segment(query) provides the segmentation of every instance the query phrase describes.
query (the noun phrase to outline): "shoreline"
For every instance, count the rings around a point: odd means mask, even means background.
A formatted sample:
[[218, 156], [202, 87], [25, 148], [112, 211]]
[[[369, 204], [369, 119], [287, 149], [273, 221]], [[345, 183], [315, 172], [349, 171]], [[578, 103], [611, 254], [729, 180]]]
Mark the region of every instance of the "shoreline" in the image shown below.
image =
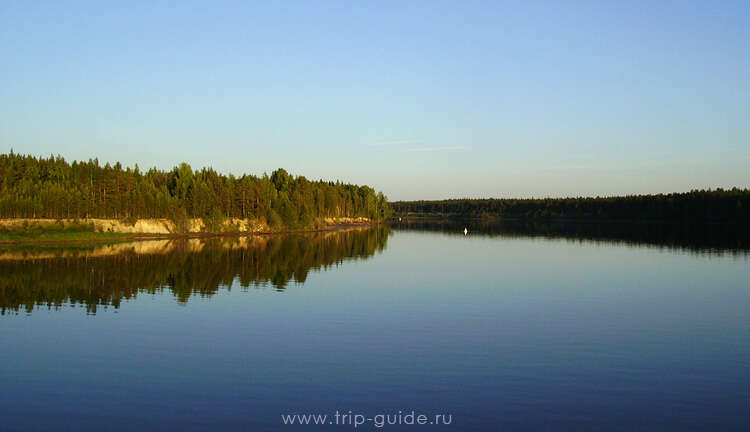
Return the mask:
[[725, 219], [727, 220], [693, 218], [673, 219], [663, 218], [659, 219], [651, 218], [613, 218], [591, 217], [540, 217], [530, 216], [526, 217], [520, 216], [487, 216], [444, 214], [410, 214], [406, 215], [396, 215], [391, 217], [388, 221], [392, 223], [425, 222], [425, 221], [434, 222], [471, 221], [494, 223], [510, 222], [559, 223], [592, 224], [714, 224], [718, 225], [735, 224], [741, 223], [741, 221], [736, 219]]
[[384, 222], [368, 221], [337, 223], [328, 225], [322, 228], [269, 230], [245, 231], [210, 232], [165, 233], [111, 232], [81, 231], [66, 232], [59, 233], [63, 236], [67, 234], [78, 236], [83, 238], [64, 238], [54, 239], [44, 238], [16, 240], [0, 240], [0, 246], [8, 246], [19, 245], [23, 246], [65, 244], [106, 243], [111, 243], [135, 241], [162, 240], [211, 238], [234, 237], [263, 236], [331, 232], [349, 229], [372, 227]]

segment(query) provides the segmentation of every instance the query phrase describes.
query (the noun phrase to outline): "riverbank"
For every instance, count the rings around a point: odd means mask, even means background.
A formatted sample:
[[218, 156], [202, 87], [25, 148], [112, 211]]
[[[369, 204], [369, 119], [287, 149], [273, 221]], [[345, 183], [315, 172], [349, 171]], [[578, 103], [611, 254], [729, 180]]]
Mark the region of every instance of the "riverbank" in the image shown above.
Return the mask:
[[681, 218], [675, 219], [652, 217], [604, 217], [592, 215], [588, 216], [539, 216], [535, 215], [509, 216], [486, 214], [480, 215], [453, 213], [423, 213], [409, 212], [411, 213], [394, 214], [388, 221], [393, 223], [406, 222], [453, 222], [458, 221], [488, 223], [519, 222], [526, 223], [561, 223], [584, 224], [731, 224], [739, 224], [742, 220], [736, 219]]
[[390, 203], [396, 218], [427, 216], [455, 218], [489, 218], [558, 221], [585, 222], [611, 222], [640, 221], [659, 222], [742, 223], [750, 218], [750, 189], [735, 189], [695, 190], [682, 193], [596, 197], [541, 198], [522, 198], [454, 199], [426, 201], [402, 201]]
[[258, 235], [309, 232], [338, 230], [343, 228], [372, 225], [374, 221], [361, 217], [354, 218], [343, 217], [339, 218], [321, 218], [309, 227], [298, 228], [280, 227], [271, 227], [265, 221], [256, 219], [228, 219], [211, 230], [202, 219], [189, 219], [182, 222], [180, 227], [169, 219], [142, 219], [134, 220], [100, 219], [59, 220], [47, 219], [0, 219], [0, 244], [70, 243], [91, 242], [115, 242], [120, 241], [227, 236]]

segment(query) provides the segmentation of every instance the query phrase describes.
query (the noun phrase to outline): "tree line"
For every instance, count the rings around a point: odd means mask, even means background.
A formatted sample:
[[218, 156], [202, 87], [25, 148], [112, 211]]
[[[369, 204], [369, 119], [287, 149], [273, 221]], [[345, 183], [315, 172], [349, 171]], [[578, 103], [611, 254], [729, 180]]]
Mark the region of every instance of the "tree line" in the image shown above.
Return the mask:
[[435, 232], [463, 237], [465, 227], [472, 237], [529, 238], [562, 239], [572, 242], [593, 242], [607, 244], [624, 244], [632, 246], [674, 249], [688, 251], [698, 254], [729, 254], [739, 256], [750, 256], [750, 227], [746, 224], [711, 223], [683, 223], [659, 222], [633, 223], [629, 221], [616, 221], [596, 222], [568, 220], [530, 219], [501, 219], [495, 220], [483, 218], [477, 219], [455, 218], [405, 218], [390, 224], [393, 229], [414, 231]]
[[213, 239], [202, 240], [202, 248], [190, 248], [187, 240], [173, 240], [176, 247], [171, 253], [138, 254], [133, 251], [117, 255], [92, 257], [88, 256], [35, 259], [32, 251], [25, 251], [25, 259], [0, 260], [0, 315], [22, 311], [29, 313], [39, 307], [58, 309], [66, 305], [86, 307], [86, 313], [95, 314], [99, 306], [119, 308], [123, 301], [134, 299], [141, 293], [150, 294], [171, 293], [177, 302], [186, 303], [192, 296], [211, 297], [223, 289], [261, 287], [268, 286], [278, 291], [284, 291], [291, 282], [303, 284], [311, 271], [328, 268], [350, 260], [367, 259], [385, 249], [390, 232], [388, 226], [380, 225], [369, 229], [328, 233], [257, 237], [257, 242], [244, 246], [236, 239], [228, 241]]
[[365, 217], [375, 220], [389, 218], [391, 210], [385, 196], [370, 187], [322, 180], [312, 181], [302, 176], [293, 176], [283, 169], [278, 169], [271, 174], [234, 176], [221, 174], [210, 168], [194, 170], [186, 162], [168, 171], [152, 168], [144, 172], [137, 166], [124, 168], [120, 163], [101, 165], [97, 159], [68, 162], [61, 156], [39, 157], [11, 153], [0, 155], [0, 218], [52, 218], [56, 219], [93, 218], [215, 218], [225, 217], [264, 219], [271, 227], [280, 226], [295, 228], [311, 226], [320, 217]]
[[696, 190], [684, 193], [678, 193], [608, 197], [595, 197], [528, 199], [454, 199], [431, 201], [400, 201], [391, 203], [395, 215], [401, 217], [412, 215], [452, 217], [562, 219], [610, 220], [695, 221], [718, 222], [750, 220], [750, 190], [735, 188], [730, 189]]

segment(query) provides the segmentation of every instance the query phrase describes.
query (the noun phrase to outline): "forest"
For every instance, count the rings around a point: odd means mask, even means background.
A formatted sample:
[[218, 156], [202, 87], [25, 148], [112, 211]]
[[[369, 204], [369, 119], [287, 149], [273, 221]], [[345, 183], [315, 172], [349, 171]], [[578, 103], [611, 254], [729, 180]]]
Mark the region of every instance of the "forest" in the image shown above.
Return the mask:
[[606, 221], [602, 222], [567, 220], [528, 219], [522, 218], [513, 219], [419, 218], [404, 218], [393, 222], [389, 225], [395, 230], [434, 232], [464, 237], [463, 229], [467, 228], [471, 236], [476, 237], [519, 238], [528, 239], [532, 238], [561, 239], [572, 242], [592, 242], [602, 244], [624, 244], [632, 246], [679, 250], [699, 254], [750, 256], [750, 227], [745, 224], [710, 223], [682, 223], [660, 222], [633, 223], [629, 221]]
[[689, 192], [648, 195], [635, 195], [611, 197], [548, 198], [540, 199], [455, 199], [432, 201], [400, 201], [391, 203], [395, 215], [399, 217], [415, 216], [490, 218], [595, 220], [600, 221], [614, 220], [625, 221], [692, 221], [715, 222], [737, 222], [750, 220], [750, 189], [733, 189], [695, 190]]
[[60, 156], [38, 157], [11, 153], [0, 155], [0, 218], [49, 218], [58, 219], [97, 218], [169, 218], [175, 220], [190, 218], [252, 218], [263, 219], [272, 227], [302, 228], [310, 226], [320, 217], [366, 217], [376, 221], [388, 218], [391, 212], [386, 196], [370, 187], [322, 180], [312, 181], [302, 176], [293, 176], [283, 169], [278, 169], [271, 174], [238, 176], [221, 174], [210, 168], [195, 170], [184, 162], [168, 172], [154, 168], [144, 172], [137, 166], [124, 168], [120, 163], [100, 165], [98, 159], [68, 162]]

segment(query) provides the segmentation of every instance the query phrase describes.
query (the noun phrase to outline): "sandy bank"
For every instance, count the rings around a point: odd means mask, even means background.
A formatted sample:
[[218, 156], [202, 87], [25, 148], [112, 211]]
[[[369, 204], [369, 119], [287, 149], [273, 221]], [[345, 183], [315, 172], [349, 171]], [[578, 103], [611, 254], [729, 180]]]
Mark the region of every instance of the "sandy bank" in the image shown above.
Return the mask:
[[[176, 237], [172, 235], [164, 238], [138, 237], [121, 241], [116, 243], [100, 244], [94, 242], [90, 248], [70, 248], [38, 249], [34, 248], [10, 249], [0, 250], [0, 262], [64, 258], [94, 258], [132, 253], [136, 255], [164, 255], [174, 252], [177, 248], [191, 252], [200, 252], [205, 248], [206, 242], [210, 241], [224, 249], [230, 250], [256, 248], [262, 248], [273, 237], [268, 235], [239, 234], [219, 237]], [[305, 232], [318, 238], [328, 238], [340, 232], [356, 231], [369, 229], [369, 225], [340, 225], [326, 231]]]
[[[185, 223], [186, 230], [177, 228], [174, 222], [168, 219], [140, 219], [132, 221], [113, 219], [60, 219], [0, 219], [0, 233], [29, 234], [28, 238], [5, 241], [0, 237], [0, 244], [25, 243], [51, 243], [83, 241], [172, 238], [186, 236], [191, 237], [221, 235], [243, 235], [322, 231], [329, 231], [352, 226], [367, 226], [372, 224], [371, 219], [360, 217], [354, 218], [343, 217], [339, 218], [320, 218], [313, 227], [306, 229], [271, 228], [263, 219], [227, 219], [219, 229], [211, 231], [205, 224], [203, 220], [198, 218], [190, 219]], [[37, 235], [46, 233], [59, 234], [67, 231], [84, 232], [84, 238], [73, 237], [48, 239]], [[107, 239], [107, 234], [119, 237], [116, 239]]]

